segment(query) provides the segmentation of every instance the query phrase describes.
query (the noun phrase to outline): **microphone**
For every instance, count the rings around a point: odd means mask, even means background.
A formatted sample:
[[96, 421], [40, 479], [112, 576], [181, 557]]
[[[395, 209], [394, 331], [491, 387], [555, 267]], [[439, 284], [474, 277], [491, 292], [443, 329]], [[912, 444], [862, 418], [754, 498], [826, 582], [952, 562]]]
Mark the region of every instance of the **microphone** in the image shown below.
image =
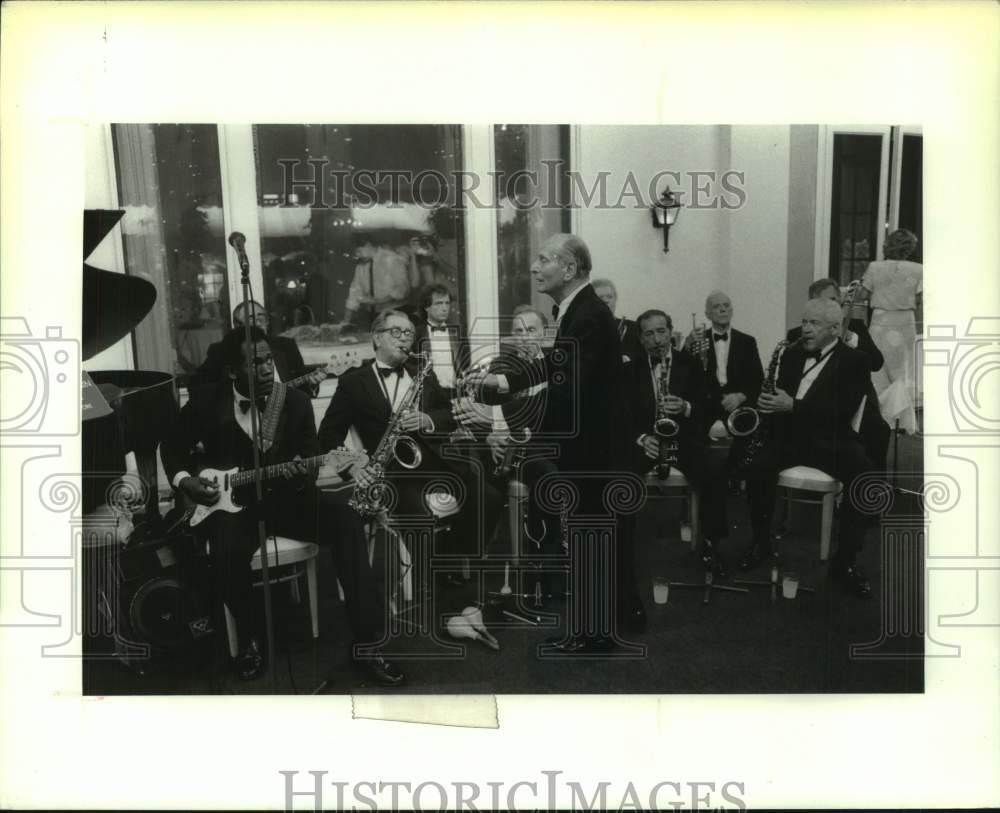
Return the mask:
[[245, 250], [245, 245], [246, 239], [244, 234], [235, 231], [228, 237], [228, 243], [233, 247], [237, 254], [240, 267], [244, 275], [249, 275], [249, 262]]

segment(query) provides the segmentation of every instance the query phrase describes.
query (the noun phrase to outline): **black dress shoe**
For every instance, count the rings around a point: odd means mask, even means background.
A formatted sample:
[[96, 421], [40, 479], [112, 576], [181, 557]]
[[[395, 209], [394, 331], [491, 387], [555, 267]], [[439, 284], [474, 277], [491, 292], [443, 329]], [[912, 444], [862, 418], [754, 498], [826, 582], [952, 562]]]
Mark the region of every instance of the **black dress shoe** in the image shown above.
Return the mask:
[[739, 561], [739, 566], [740, 570], [745, 571], [752, 569], [770, 557], [772, 553], [770, 546], [754, 541], [743, 553]]
[[263, 671], [265, 660], [257, 637], [251, 637], [244, 649], [238, 654], [234, 662], [234, 666], [239, 680], [250, 681], [259, 677]]
[[405, 675], [396, 667], [385, 659], [381, 652], [368, 657], [353, 660], [353, 664], [356, 669], [365, 679], [385, 687], [395, 687], [401, 685], [405, 679]]
[[862, 570], [856, 565], [844, 567], [831, 566], [831, 574], [834, 580], [843, 586], [846, 592], [859, 598], [870, 599], [872, 595], [870, 582]]

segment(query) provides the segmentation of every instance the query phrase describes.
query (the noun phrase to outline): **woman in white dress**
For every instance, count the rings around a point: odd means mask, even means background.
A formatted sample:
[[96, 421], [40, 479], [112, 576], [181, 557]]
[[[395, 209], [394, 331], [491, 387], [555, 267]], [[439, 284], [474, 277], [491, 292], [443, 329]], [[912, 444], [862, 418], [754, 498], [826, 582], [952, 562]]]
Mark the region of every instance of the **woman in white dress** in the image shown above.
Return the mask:
[[908, 260], [916, 248], [917, 238], [910, 230], [900, 229], [888, 235], [884, 248], [884, 260], [870, 263], [862, 279], [863, 292], [861, 299], [868, 299], [873, 310], [870, 331], [873, 341], [884, 356], [885, 363], [880, 371], [871, 374], [883, 416], [892, 427], [898, 418], [900, 429], [912, 434], [916, 429], [915, 405], [919, 397], [915, 390], [914, 349], [916, 334], [915, 311], [921, 305], [922, 285], [922, 265]]

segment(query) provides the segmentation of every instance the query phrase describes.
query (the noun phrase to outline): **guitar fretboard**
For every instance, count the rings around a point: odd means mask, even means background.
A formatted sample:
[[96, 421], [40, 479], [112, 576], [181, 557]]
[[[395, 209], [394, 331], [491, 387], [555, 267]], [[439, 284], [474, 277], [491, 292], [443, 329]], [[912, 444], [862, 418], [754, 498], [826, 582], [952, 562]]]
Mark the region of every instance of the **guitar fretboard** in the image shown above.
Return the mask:
[[[261, 472], [261, 480], [269, 479], [283, 474], [290, 462], [302, 463], [308, 468], [317, 468], [323, 465], [328, 455], [321, 455], [288, 462], [275, 464], [264, 467]], [[230, 488], [236, 488], [254, 482], [254, 470], [244, 470], [232, 475], [230, 479]]]

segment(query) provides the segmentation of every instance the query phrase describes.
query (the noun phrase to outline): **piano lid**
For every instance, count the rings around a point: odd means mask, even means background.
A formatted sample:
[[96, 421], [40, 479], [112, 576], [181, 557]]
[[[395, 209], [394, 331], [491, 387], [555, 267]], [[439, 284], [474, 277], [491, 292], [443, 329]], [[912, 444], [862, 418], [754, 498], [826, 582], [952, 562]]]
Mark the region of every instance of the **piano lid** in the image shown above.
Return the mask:
[[[89, 265], [85, 262], [83, 266], [83, 317], [82, 358], [87, 360], [113, 345], [131, 331], [150, 311], [156, 299], [156, 287], [144, 278], [104, 270]], [[90, 255], [124, 215], [123, 210], [85, 210], [83, 234], [84, 261]]]

